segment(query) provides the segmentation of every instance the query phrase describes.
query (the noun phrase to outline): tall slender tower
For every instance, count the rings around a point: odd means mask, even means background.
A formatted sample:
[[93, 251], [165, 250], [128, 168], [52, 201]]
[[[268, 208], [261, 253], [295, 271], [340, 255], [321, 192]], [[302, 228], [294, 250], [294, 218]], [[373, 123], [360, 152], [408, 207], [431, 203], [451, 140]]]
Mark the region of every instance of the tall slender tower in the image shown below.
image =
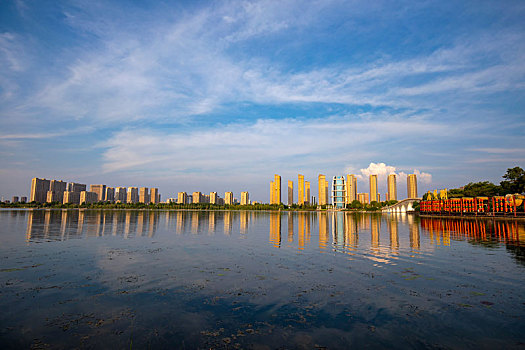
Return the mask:
[[303, 205], [305, 200], [304, 191], [305, 187], [304, 186], [304, 175], [299, 174], [298, 177], [298, 203], [299, 205]]
[[273, 180], [270, 184], [270, 204], [275, 204], [275, 198], [274, 200], [275, 192], [275, 183]]
[[305, 196], [304, 200], [305, 204], [310, 204], [310, 183], [309, 181], [305, 181]]
[[327, 194], [328, 196], [327, 189], [327, 185], [326, 176], [322, 174], [318, 174], [318, 199], [319, 205], [324, 205], [328, 204], [327, 201]]
[[407, 177], [407, 197], [410, 198], [418, 198], [417, 191], [417, 179], [416, 174], [409, 174]]
[[293, 181], [289, 180], [288, 183], [288, 204], [290, 207], [293, 203]]
[[347, 180], [345, 184], [346, 186], [346, 204], [351, 204], [354, 200], [358, 199], [357, 196], [357, 185], [356, 178], [354, 174], [347, 174]]
[[378, 197], [377, 192], [378, 194], [377, 185], [377, 175], [370, 175], [370, 202], [376, 201], [377, 202], [378, 201]]
[[388, 186], [388, 192], [386, 200], [397, 200], [397, 191], [396, 178], [396, 174], [390, 174], [388, 177], [387, 188]]
[[274, 177], [275, 194], [274, 195], [274, 204], [281, 204], [281, 176], [277, 174], [275, 174]]

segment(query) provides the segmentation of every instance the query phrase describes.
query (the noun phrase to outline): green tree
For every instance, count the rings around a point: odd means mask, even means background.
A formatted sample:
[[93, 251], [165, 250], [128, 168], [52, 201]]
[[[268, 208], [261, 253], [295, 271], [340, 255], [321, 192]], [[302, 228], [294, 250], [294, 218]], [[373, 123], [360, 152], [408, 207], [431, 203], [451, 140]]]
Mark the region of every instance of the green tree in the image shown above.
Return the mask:
[[500, 187], [488, 181], [484, 181], [482, 182], [472, 183], [472, 182], [464, 186], [463, 191], [464, 196], [469, 197], [487, 196], [490, 197], [498, 195], [500, 192]]
[[506, 174], [502, 176], [505, 180], [501, 181], [500, 184], [502, 192], [501, 194], [508, 194], [521, 193], [525, 192], [525, 172], [522, 168], [518, 167], [508, 168]]
[[353, 202], [352, 200], [351, 207], [353, 209], [361, 209], [363, 207], [362, 203], [358, 200], [354, 200]]

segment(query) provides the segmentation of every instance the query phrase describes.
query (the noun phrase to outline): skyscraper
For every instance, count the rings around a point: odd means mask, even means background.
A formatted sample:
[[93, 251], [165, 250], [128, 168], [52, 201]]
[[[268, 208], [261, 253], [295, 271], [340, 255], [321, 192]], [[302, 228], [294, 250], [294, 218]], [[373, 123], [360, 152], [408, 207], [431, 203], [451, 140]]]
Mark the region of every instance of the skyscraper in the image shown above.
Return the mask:
[[139, 199], [138, 187], [130, 187], [128, 188], [127, 197], [127, 203], [137, 203]]
[[368, 204], [369, 202], [369, 194], [367, 193], [358, 193], [358, 201], [363, 204]]
[[114, 202], [115, 200], [115, 188], [111, 187], [107, 187], [106, 190], [106, 201], [110, 202]]
[[149, 189], [146, 187], [141, 187], [139, 190], [139, 202], [142, 203], [148, 204], [150, 202]]
[[127, 201], [127, 191], [126, 187], [116, 187], [115, 190], [115, 202], [126, 203]]
[[310, 183], [309, 181], [305, 181], [305, 196], [304, 200], [305, 204], [310, 204]]
[[318, 175], [318, 191], [319, 195], [318, 198], [319, 205], [324, 205], [328, 204], [328, 184], [326, 180], [326, 176], [322, 174]]
[[346, 192], [345, 180], [344, 176], [342, 176], [338, 177], [334, 176], [332, 182], [332, 203], [335, 208], [345, 208]]
[[388, 191], [386, 200], [390, 201], [391, 200], [397, 200], [397, 191], [396, 178], [396, 174], [390, 174], [389, 176], [388, 174], [388, 179], [387, 183]]
[[370, 202], [378, 201], [378, 197], [377, 195], [378, 191], [377, 184], [377, 175], [370, 175], [369, 179], [370, 185]]
[[97, 193], [97, 201], [101, 202], [106, 200], [105, 196], [106, 194], [106, 185], [100, 184], [96, 184], [94, 185], [90, 185], [90, 191], [88, 192], [92, 192]]
[[218, 197], [217, 192], [210, 192], [210, 196], [209, 194], [210, 200], [210, 204], [218, 204]]
[[57, 202], [61, 203], [63, 202], [63, 198], [64, 192], [65, 192], [67, 187], [67, 183], [63, 181], [53, 180], [51, 180], [49, 185], [49, 189], [47, 195], [47, 202], [53, 202], [57, 201]]
[[274, 198], [275, 196], [275, 183], [273, 180], [270, 184], [270, 204], [274, 204], [275, 200]]
[[305, 201], [305, 194], [304, 192], [305, 188], [304, 179], [304, 175], [300, 174], [298, 176], [298, 202], [296, 202], [300, 205], [303, 205]]
[[188, 196], [186, 192], [178, 192], [177, 203], [180, 204], [187, 204], [188, 200]]
[[350, 204], [355, 200], [357, 199], [357, 184], [355, 175], [351, 174], [347, 174], [346, 189], [346, 204]]
[[47, 199], [47, 193], [49, 190], [50, 184], [50, 180], [43, 179], [37, 178], [33, 178], [31, 183], [30, 202], [34, 201], [40, 203], [45, 203]]
[[274, 188], [275, 192], [274, 197], [274, 203], [271, 204], [281, 204], [281, 176], [277, 174], [275, 174], [274, 177]]
[[290, 207], [293, 203], [293, 181], [289, 180], [288, 183], [288, 204]]
[[245, 192], [241, 192], [241, 203], [239, 204], [244, 205], [248, 205], [249, 203], [249, 194], [246, 190]]
[[79, 193], [86, 190], [86, 185], [84, 184], [69, 182], [67, 186], [67, 191], [73, 192], [77, 192]]
[[229, 205], [233, 205], [234, 203], [234, 199], [233, 192], [225, 192], [225, 204]]
[[407, 177], [407, 198], [411, 198], [410, 199], [414, 198], [418, 198], [417, 191], [417, 179], [416, 174], [409, 174]]
[[192, 197], [192, 203], [202, 203], [203, 201], [203, 197], [202, 193], [197, 191], [198, 192], [193, 192]]
[[159, 188], [151, 188], [150, 195], [150, 203], [155, 204], [160, 202], [160, 195], [158, 189]]

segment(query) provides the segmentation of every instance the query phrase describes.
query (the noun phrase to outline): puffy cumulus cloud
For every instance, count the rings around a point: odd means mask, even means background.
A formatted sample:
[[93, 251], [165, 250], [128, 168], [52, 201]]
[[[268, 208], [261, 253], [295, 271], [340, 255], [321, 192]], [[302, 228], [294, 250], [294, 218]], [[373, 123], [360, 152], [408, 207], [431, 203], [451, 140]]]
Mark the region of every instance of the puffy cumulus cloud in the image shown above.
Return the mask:
[[398, 182], [406, 182], [406, 178], [408, 174], [416, 174], [418, 181], [425, 184], [430, 184], [432, 181], [432, 175], [429, 173], [423, 172], [417, 169], [413, 169], [413, 172], [407, 172], [400, 169], [399, 172], [395, 166], [388, 165], [384, 163], [375, 163], [371, 162], [367, 168], [360, 169], [360, 174], [355, 175], [358, 179], [368, 181], [370, 175], [377, 175], [379, 181], [386, 181], [387, 176], [391, 174], [396, 174], [398, 178], [397, 179]]

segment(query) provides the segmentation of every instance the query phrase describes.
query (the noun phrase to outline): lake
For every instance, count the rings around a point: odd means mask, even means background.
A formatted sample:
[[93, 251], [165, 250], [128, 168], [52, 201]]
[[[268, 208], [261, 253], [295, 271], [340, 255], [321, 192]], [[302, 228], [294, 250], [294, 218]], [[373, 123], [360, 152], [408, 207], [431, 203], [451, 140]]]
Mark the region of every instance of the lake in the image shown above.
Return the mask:
[[72, 348], [291, 349], [398, 348], [525, 348], [525, 222], [479, 219], [430, 219], [411, 214], [361, 214], [336, 212], [173, 211], [93, 210], [0, 210], [0, 348]]

